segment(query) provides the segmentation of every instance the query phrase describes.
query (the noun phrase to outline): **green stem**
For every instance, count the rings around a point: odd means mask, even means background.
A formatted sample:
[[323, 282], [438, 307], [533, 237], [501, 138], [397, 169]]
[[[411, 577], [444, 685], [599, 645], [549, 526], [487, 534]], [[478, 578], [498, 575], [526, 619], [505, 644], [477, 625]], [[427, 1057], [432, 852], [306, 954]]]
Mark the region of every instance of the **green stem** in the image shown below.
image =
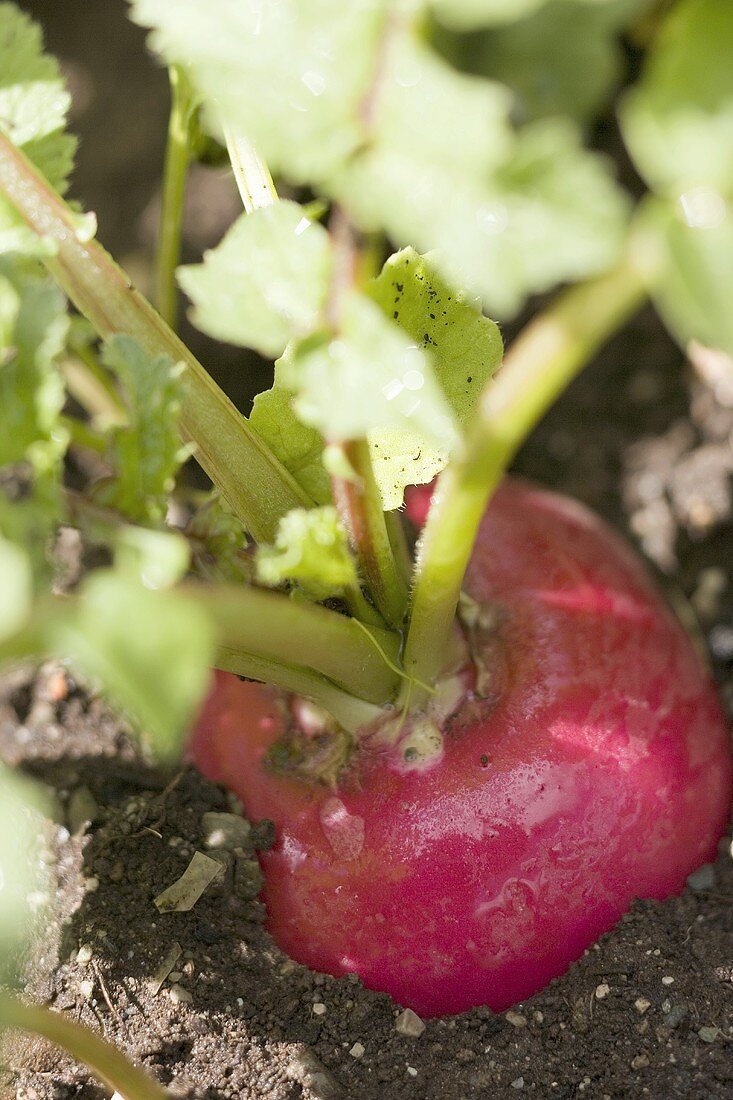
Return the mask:
[[408, 591], [406, 582], [398, 569], [385, 519], [380, 492], [374, 476], [368, 444], [365, 440], [344, 444], [345, 457], [357, 477], [333, 476], [331, 480], [335, 503], [357, 556], [361, 573], [373, 597], [377, 607], [389, 625], [400, 631], [403, 627], [407, 608]]
[[[200, 604], [211, 618], [217, 632], [220, 649], [230, 664], [221, 666], [296, 691], [308, 683], [310, 696], [316, 683], [329, 692], [329, 699], [341, 699], [341, 712], [353, 700], [352, 712], [371, 722], [375, 711], [365, 705], [382, 706], [394, 700], [399, 684], [399, 637], [390, 631], [368, 626], [316, 604], [297, 603], [281, 593], [230, 584], [211, 585], [189, 580], [176, 589]], [[49, 653], [49, 624], [60, 615], [73, 615], [77, 596], [39, 598], [27, 624], [14, 636], [0, 643], [0, 666], [53, 655], [63, 657], [64, 653]], [[85, 513], [94, 521], [94, 505], [84, 504]], [[108, 520], [103, 510], [99, 518], [101, 524]], [[289, 680], [283, 679], [283, 670], [288, 670]], [[236, 669], [231, 664], [235, 659], [241, 663]], [[297, 683], [291, 678], [297, 673], [301, 678]]]
[[[405, 669], [408, 675], [433, 684], [443, 668], [453, 630], [455, 612], [465, 572], [485, 508], [513, 456], [535, 424], [602, 343], [638, 307], [644, 296], [643, 278], [630, 262], [625, 262], [605, 276], [570, 289], [526, 327], [510, 349], [498, 375], [485, 387], [462, 454], [453, 459], [439, 480], [418, 550], [410, 627], [406, 644]], [[412, 688], [412, 706], [423, 702], [421, 689]]]
[[69, 434], [71, 443], [79, 447], [104, 455], [107, 449], [107, 441], [104, 436], [97, 433], [87, 424], [75, 417], [69, 416], [63, 416], [59, 419]]
[[187, 367], [181, 420], [183, 435], [196, 444], [196, 458], [246, 528], [257, 541], [274, 541], [279, 519], [291, 509], [311, 505], [311, 501], [197, 360], [97, 242], [79, 239], [71, 211], [23, 155], [4, 135], [0, 134], [0, 190], [14, 205], [28, 225], [42, 237], [55, 241], [57, 253], [46, 260], [47, 266], [66, 293], [104, 339], [121, 332], [133, 337], [152, 354], [166, 354]]
[[41, 1036], [66, 1050], [73, 1058], [86, 1064], [99, 1080], [126, 1100], [167, 1100], [169, 1094], [148, 1074], [128, 1061], [115, 1047], [83, 1025], [64, 1018], [61, 1014], [39, 1006], [26, 1004], [9, 995], [1, 995], [0, 1000], [0, 1025], [24, 1030]]
[[411, 582], [413, 563], [402, 518], [402, 513], [398, 510], [384, 512], [384, 520], [392, 551], [398, 572], [405, 586], [409, 586]]
[[385, 627], [385, 621], [379, 613], [369, 602], [364, 595], [358, 583], [355, 583], [344, 592], [343, 598], [350, 615], [370, 626]]
[[355, 697], [380, 705], [393, 699], [398, 685], [398, 675], [388, 665], [379, 651], [380, 647], [394, 665], [398, 660], [399, 638], [391, 632], [375, 627], [365, 627], [345, 616], [316, 604], [297, 603], [283, 594], [254, 588], [225, 585], [210, 586], [194, 583], [183, 585], [181, 589], [201, 602], [218, 628], [220, 645], [228, 651], [253, 656], [287, 666], [306, 667]]
[[246, 213], [272, 205], [278, 200], [278, 195], [268, 168], [255, 149], [245, 137], [235, 134], [227, 128], [225, 132], [226, 144], [235, 178]]
[[60, 365], [68, 391], [89, 415], [95, 427], [100, 429], [125, 423], [127, 416], [110, 376], [98, 362], [90, 348], [71, 349], [69, 354], [61, 360]]
[[[399, 630], [403, 628], [407, 609], [408, 587], [397, 567], [386, 527], [381, 497], [374, 474], [367, 440], [357, 440], [342, 444], [341, 449], [348, 473], [331, 475], [331, 482], [334, 501], [358, 561], [362, 578], [374, 602], [388, 624]], [[341, 327], [344, 305], [357, 280], [362, 257], [356, 230], [347, 213], [339, 204], [332, 209], [329, 227], [333, 256], [333, 270], [325, 311], [326, 321], [335, 336]]]
[[155, 284], [156, 288], [155, 299], [159, 313], [173, 329], [177, 328], [179, 301], [175, 274], [181, 257], [182, 228], [185, 193], [191, 149], [191, 124], [194, 108], [194, 99], [190, 85], [182, 69], [174, 64], [169, 71], [171, 102], [164, 171]]
[[234, 651], [223, 647], [218, 650], [215, 662], [216, 667], [263, 683], [275, 685], [289, 692], [309, 698], [333, 716], [343, 729], [355, 734], [382, 717], [384, 713], [381, 708], [357, 698], [343, 691], [325, 678], [305, 668], [284, 665], [239, 651]]
[[[235, 178], [246, 211], [249, 215], [255, 210], [270, 206], [278, 201], [278, 194], [267, 166], [251, 143], [241, 135], [236, 135], [227, 128], [225, 132], [227, 148]], [[384, 626], [384, 621], [366, 599], [358, 585], [354, 585], [345, 593], [344, 598], [350, 613], [363, 622], [372, 626]]]

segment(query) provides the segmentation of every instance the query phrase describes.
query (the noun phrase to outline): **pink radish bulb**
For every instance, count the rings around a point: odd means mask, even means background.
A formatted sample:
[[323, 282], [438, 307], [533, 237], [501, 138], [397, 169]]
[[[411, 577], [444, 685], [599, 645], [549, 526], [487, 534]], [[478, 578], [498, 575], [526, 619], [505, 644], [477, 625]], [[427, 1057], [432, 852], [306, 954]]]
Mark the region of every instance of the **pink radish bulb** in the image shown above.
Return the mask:
[[458, 1012], [485, 1003], [498, 1012], [538, 991], [616, 922], [636, 897], [663, 898], [682, 889], [686, 876], [713, 856], [730, 807], [732, 777], [728, 732], [714, 689], [685, 633], [663, 604], [637, 558], [598, 518], [570, 500], [508, 479], [491, 502], [475, 546], [464, 588], [474, 600], [495, 608], [496, 638], [484, 656], [493, 685], [492, 699], [467, 698], [445, 728], [443, 753], [426, 767], [410, 770], [401, 747], [361, 748], [334, 790], [276, 774], [263, 766], [263, 757], [285, 726], [277, 691], [219, 673], [194, 735], [192, 755], [204, 773], [234, 789], [252, 818], [270, 817], [276, 824], [276, 847], [262, 856], [268, 929], [284, 951], [317, 971], [339, 975], [351, 972], [424, 1016]]

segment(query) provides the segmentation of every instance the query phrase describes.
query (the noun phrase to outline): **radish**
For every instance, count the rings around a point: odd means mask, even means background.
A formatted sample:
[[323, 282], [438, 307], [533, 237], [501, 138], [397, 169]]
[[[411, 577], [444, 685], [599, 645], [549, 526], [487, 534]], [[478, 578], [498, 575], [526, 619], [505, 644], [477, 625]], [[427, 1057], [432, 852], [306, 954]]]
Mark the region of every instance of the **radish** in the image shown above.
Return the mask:
[[[219, 672], [192, 739], [192, 757], [205, 774], [236, 791], [250, 816], [272, 818], [278, 830], [275, 848], [262, 856], [269, 930], [284, 952], [314, 969], [336, 975], [351, 973], [426, 1017], [486, 1004], [498, 1012], [540, 990], [616, 922], [636, 897], [662, 898], [681, 889], [688, 874], [713, 856], [731, 801], [731, 766], [727, 730], [713, 687], [686, 635], [656, 594], [640, 562], [600, 520], [576, 503], [518, 481], [507, 479], [492, 499], [476, 541], [465, 582], [466, 593], [491, 615], [477, 657], [488, 687], [480, 695], [468, 685], [441, 729], [442, 745], [426, 760], [410, 760], [408, 727], [393, 745], [366, 737], [333, 787], [289, 777], [266, 765], [265, 757], [293, 719], [279, 691]], [[410, 508], [419, 515], [420, 494]]]

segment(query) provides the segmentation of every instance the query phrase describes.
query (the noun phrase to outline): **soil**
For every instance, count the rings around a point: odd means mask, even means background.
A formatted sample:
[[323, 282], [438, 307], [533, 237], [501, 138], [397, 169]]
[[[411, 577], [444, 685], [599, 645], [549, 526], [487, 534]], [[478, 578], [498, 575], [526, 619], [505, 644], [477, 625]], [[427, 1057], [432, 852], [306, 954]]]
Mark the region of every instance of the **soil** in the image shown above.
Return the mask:
[[[236, 809], [226, 794], [189, 769], [167, 776], [152, 770], [121, 720], [56, 665], [37, 672], [19, 671], [0, 683], [0, 756], [49, 785], [59, 802], [58, 820], [51, 826], [55, 880], [48, 888], [48, 923], [21, 964], [29, 995], [102, 1032], [170, 1088], [171, 1095], [192, 1100], [321, 1100], [356, 1097], [366, 1100], [469, 1100], [474, 1097], [720, 1098], [733, 1096], [733, 862], [729, 838], [721, 842], [717, 863], [693, 875], [683, 895], [663, 903], [638, 901], [618, 926], [540, 995], [497, 1017], [486, 1009], [428, 1022], [422, 1035], [410, 1038], [397, 1031], [399, 1006], [353, 981], [315, 974], [289, 960], [274, 946], [264, 928], [252, 854], [270, 841], [266, 824], [255, 825], [242, 851], [219, 855], [224, 870], [189, 912], [159, 914], [152, 900], [181, 875], [204, 842], [202, 815]], [[600, 356], [548, 415], [517, 458], [516, 471], [587, 502], [638, 544], [692, 635], [709, 655], [729, 713], [733, 714], [733, 581], [732, 546], [733, 387], [714, 360], [699, 354], [687, 365], [650, 310], [644, 312]], [[149, 229], [164, 120], [156, 114], [161, 78], [140, 52], [140, 34], [122, 22], [118, 0], [23, 5], [43, 18], [50, 42], [89, 92], [85, 133], [99, 130], [107, 90], [124, 77], [131, 110], [108, 133], [109, 155], [132, 157], [140, 176], [134, 187], [112, 194], [95, 156], [83, 157], [78, 191], [100, 210], [101, 237], [133, 259]], [[105, 1097], [83, 1068], [44, 1043], [7, 1034], [0, 1055], [0, 1096], [28, 1100]], [[165, 979], [159, 969], [175, 944], [181, 949]], [[106, 169], [109, 180], [119, 171], [119, 160]]]

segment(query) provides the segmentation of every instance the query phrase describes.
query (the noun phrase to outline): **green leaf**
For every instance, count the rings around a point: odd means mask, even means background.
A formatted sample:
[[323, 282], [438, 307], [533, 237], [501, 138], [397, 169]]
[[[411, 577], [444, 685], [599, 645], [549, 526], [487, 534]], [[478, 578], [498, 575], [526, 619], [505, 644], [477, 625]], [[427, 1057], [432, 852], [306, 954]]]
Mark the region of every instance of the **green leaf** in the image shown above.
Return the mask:
[[[730, 208], [714, 193], [706, 193], [699, 194], [700, 208], [697, 223], [688, 197], [687, 208], [658, 200], [648, 202], [643, 216], [641, 241], [651, 255], [654, 274], [652, 290], [657, 305], [668, 327], [684, 348], [693, 340], [733, 355], [733, 318], [730, 289], [733, 284], [733, 216]], [[702, 216], [707, 211], [708, 216], [717, 211], [717, 215], [707, 225]]]
[[[72, 168], [76, 140], [64, 132], [70, 97], [61, 78], [56, 60], [44, 54], [41, 29], [12, 3], [0, 3], [0, 127], [26, 154], [60, 193], [65, 193]], [[39, 255], [38, 237], [20, 227], [20, 219], [10, 204], [0, 197], [0, 251], [17, 250]]]
[[510, 23], [534, 12], [543, 6], [548, 0], [432, 0], [432, 6], [439, 19], [447, 25], [458, 30], [468, 30], [493, 24]]
[[373, 302], [361, 295], [352, 294], [345, 300], [337, 336], [318, 335], [294, 347], [281, 362], [282, 380], [298, 394], [293, 407], [303, 422], [318, 429], [329, 443], [365, 438], [373, 431], [395, 428], [415, 430], [436, 446], [450, 448], [457, 441], [457, 431], [448, 405], [432, 373], [429, 359]]
[[569, 120], [557, 119], [534, 122], [520, 130], [512, 157], [497, 175], [498, 194], [493, 214], [500, 221], [505, 218], [504, 230], [496, 233], [493, 248], [483, 262], [493, 277], [495, 290], [486, 297], [486, 305], [498, 315], [514, 315], [528, 293], [542, 293], [560, 281], [586, 279], [609, 269], [618, 258], [625, 235], [630, 203], [612, 180], [610, 162], [581, 148], [578, 130]]
[[385, 0], [344, 4], [342, 0], [281, 0], [277, 3], [237, 3], [230, 0], [133, 0], [133, 18], [152, 30], [151, 45], [169, 62], [184, 63], [196, 89], [234, 132], [246, 134], [274, 170], [300, 182], [325, 179], [342, 165], [361, 140], [360, 106], [376, 62], [380, 35], [390, 4]]
[[332, 261], [328, 234], [323, 227], [307, 218], [302, 207], [293, 202], [282, 201], [239, 218], [216, 249], [206, 253], [203, 264], [179, 269], [179, 283], [195, 305], [191, 319], [196, 326], [216, 338], [256, 349], [265, 356], [275, 357], [282, 353], [289, 340], [307, 335], [318, 326], [329, 289]]
[[[447, 25], [458, 30], [469, 30], [479, 27], [493, 25], [510, 24], [538, 12], [549, 5], [549, 0], [432, 0], [432, 6], [439, 19]], [[578, 6], [603, 10], [614, 6], [619, 0], [578, 0]], [[632, 4], [643, 4], [646, 0], [620, 0], [627, 8]]]
[[559, 281], [586, 277], [608, 268], [618, 255], [628, 207], [615, 185], [603, 160], [581, 148], [578, 131], [567, 121], [536, 123], [513, 136], [507, 124], [509, 102], [507, 89], [458, 74], [404, 37], [396, 43], [386, 64], [372, 145], [354, 159], [337, 184], [337, 191], [358, 222], [369, 231], [384, 228], [397, 244], [412, 245], [422, 252], [435, 249], [435, 259], [447, 281], [480, 294], [491, 313], [505, 318], [518, 310], [527, 294], [545, 291]]
[[43, 821], [51, 812], [49, 801], [44, 796], [40, 787], [0, 764], [0, 981], [11, 982], [14, 977], [16, 955], [29, 931], [34, 912], [32, 904], [34, 892], [45, 887], [50, 898], [50, 884], [41, 880], [43, 833]]
[[674, 5], [654, 43], [641, 81], [627, 96], [620, 112], [625, 140], [639, 170], [653, 189], [673, 198], [694, 187], [708, 186], [730, 196], [733, 191], [733, 5], [727, 0], [684, 0]]
[[186, 529], [186, 534], [192, 543], [194, 563], [199, 573], [211, 580], [236, 583], [250, 580], [252, 571], [249, 559], [244, 556], [247, 540], [242, 524], [227, 507], [217, 492], [213, 491], [206, 496], [193, 515]]
[[18, 253], [30, 258], [43, 259], [53, 255], [56, 250], [54, 243], [48, 239], [38, 236], [36, 232], [25, 225], [17, 223], [17, 216], [9, 206], [1, 205], [6, 201], [0, 196], [0, 255], [11, 253]]
[[306, 595], [315, 600], [322, 600], [339, 595], [357, 583], [356, 570], [349, 548], [347, 537], [336, 510], [332, 505], [308, 510], [297, 509], [290, 512], [281, 520], [274, 546], [259, 547], [257, 554], [257, 577], [260, 582], [271, 587], [276, 587], [286, 582], [296, 582]]
[[31, 564], [25, 551], [15, 544], [0, 537], [0, 642], [18, 632], [28, 619], [32, 605], [33, 589], [33, 578]]
[[63, 349], [68, 328], [64, 298], [52, 283], [24, 265], [0, 258], [0, 346], [2, 353], [0, 364], [0, 466], [25, 460], [44, 470], [55, 464], [63, 448], [54, 435], [64, 400], [63, 382], [55, 366], [55, 360]]
[[80, 605], [74, 614], [56, 617], [47, 627], [50, 649], [70, 660], [103, 689], [106, 695], [136, 723], [159, 759], [172, 760], [179, 753], [186, 729], [209, 684], [214, 637], [209, 619], [198, 604], [174, 591], [152, 592], [131, 577], [107, 569], [93, 574], [83, 586]]
[[61, 465], [68, 435], [58, 422], [65, 398], [63, 382], [54, 362], [64, 347], [68, 326], [64, 299], [52, 283], [40, 273], [34, 264], [17, 256], [0, 256], [0, 535], [26, 546], [32, 554], [34, 567], [40, 574], [48, 570], [47, 551], [49, 538], [62, 515], [60, 492]]
[[[409, 354], [424, 353], [420, 369], [428, 363], [457, 424], [467, 424], [485, 380], [501, 361], [502, 345], [498, 328], [461, 294], [453, 290], [434, 267], [433, 257], [420, 257], [410, 248], [392, 257], [368, 291], [387, 319], [403, 329], [409, 339]], [[320, 431], [301, 422], [294, 409], [291, 386], [298, 386], [297, 367], [298, 349], [294, 348], [276, 367], [274, 387], [256, 398], [251, 419], [253, 426], [317, 504], [326, 504], [331, 500], [329, 478], [323, 463], [324, 438]], [[375, 475], [386, 510], [400, 507], [405, 485], [429, 482], [445, 466], [452, 441], [447, 434], [440, 443], [435, 436], [403, 421], [383, 421], [382, 426], [368, 431]], [[343, 401], [353, 410], [379, 416], [372, 405], [371, 412], [347, 391]], [[372, 392], [378, 373], [371, 364], [363, 393]], [[379, 330], [389, 332], [392, 326], [386, 327], [368, 311], [364, 321], [372, 320]], [[326, 369], [339, 375], [343, 372], [332, 362]], [[327, 411], [322, 409], [321, 430], [325, 430]], [[353, 364], [343, 366], [344, 377], [354, 368]], [[334, 390], [329, 380], [324, 396]], [[368, 347], [370, 359], [376, 358], [373, 347]], [[316, 343], [320, 355], [324, 344]]]
[[[371, 295], [386, 315], [393, 318], [415, 343], [429, 355], [435, 376], [459, 425], [464, 426], [469, 422], [484, 384], [501, 362], [503, 346], [497, 324], [482, 315], [478, 306], [448, 285], [434, 268], [431, 257], [422, 257], [408, 248], [390, 258], [371, 288]], [[444, 467], [449, 457], [448, 449], [431, 445], [430, 441], [414, 430], [393, 428], [380, 432], [371, 431], [369, 438], [375, 475], [386, 510], [401, 506], [405, 485], [429, 483]]]
[[173, 489], [177, 472], [188, 452], [181, 447], [179, 429], [182, 384], [181, 367], [165, 356], [153, 358], [132, 338], [118, 334], [105, 344], [103, 362], [118, 378], [128, 415], [127, 423], [111, 432], [110, 458], [116, 477], [95, 487], [95, 497], [98, 502], [115, 509], [136, 522], [158, 524], [165, 518], [169, 494]]
[[284, 382], [282, 360], [275, 365], [274, 387], [256, 396], [250, 418], [251, 425], [316, 504], [328, 504], [331, 499], [330, 482], [322, 460], [324, 441], [320, 433], [314, 428], [303, 423], [297, 416], [293, 407], [294, 393]]
[[[575, 133], [557, 130], [550, 136], [534, 131], [516, 138], [509, 124], [511, 94], [501, 85], [456, 72], [418, 39], [417, 3], [377, 0], [347, 5], [338, 0], [286, 1], [253, 7], [219, 0], [200, 5], [199, 0], [133, 0], [136, 19], [155, 30], [152, 44], [170, 61], [185, 63], [206, 102], [235, 133], [245, 134], [262, 153], [272, 169], [340, 200], [364, 230], [387, 233], [398, 245], [413, 245], [420, 251], [439, 250], [442, 273], [450, 281], [480, 294], [496, 315], [516, 312], [526, 295], [547, 290], [556, 282], [600, 273], [616, 259], [627, 210], [603, 163], [580, 147]], [[271, 331], [272, 313], [268, 302], [264, 324], [255, 317], [254, 330], [259, 347], [281, 349], [288, 330], [279, 324]], [[210, 330], [250, 341], [253, 333], [218, 317], [209, 321]], [[525, 163], [530, 155], [538, 162], [537, 178], [517, 180], [516, 162]], [[303, 296], [303, 311], [322, 301], [319, 282]], [[208, 310], [217, 314], [216, 295], [226, 276], [213, 281]], [[565, 196], [556, 182], [569, 161], [569, 184]], [[299, 305], [289, 292], [286, 305], [288, 315]], [[551, 194], [543, 185], [542, 174], [551, 172]], [[551, 164], [552, 142], [560, 143]], [[284, 268], [277, 277], [289, 282]]]
[[607, 103], [622, 74], [623, 57], [619, 40], [620, 28], [633, 16], [639, 16], [649, 5], [650, 0], [614, 0], [604, 3], [590, 4], [581, 0], [552, 0], [524, 19], [492, 28], [477, 36], [461, 40], [471, 70], [499, 81], [511, 88], [515, 97], [515, 116], [523, 121], [558, 115], [568, 115], [584, 123], [592, 119]]
[[67, 112], [71, 101], [55, 59], [44, 54], [41, 29], [12, 3], [0, 3], [0, 125], [14, 143], [22, 148], [55, 189], [63, 193], [73, 166], [73, 156], [76, 143], [74, 138], [64, 133]]
[[145, 587], [154, 590], [170, 587], [182, 579], [190, 565], [190, 554], [188, 544], [182, 535], [172, 530], [157, 530], [124, 524], [119, 530], [114, 545], [116, 567], [133, 578]]

